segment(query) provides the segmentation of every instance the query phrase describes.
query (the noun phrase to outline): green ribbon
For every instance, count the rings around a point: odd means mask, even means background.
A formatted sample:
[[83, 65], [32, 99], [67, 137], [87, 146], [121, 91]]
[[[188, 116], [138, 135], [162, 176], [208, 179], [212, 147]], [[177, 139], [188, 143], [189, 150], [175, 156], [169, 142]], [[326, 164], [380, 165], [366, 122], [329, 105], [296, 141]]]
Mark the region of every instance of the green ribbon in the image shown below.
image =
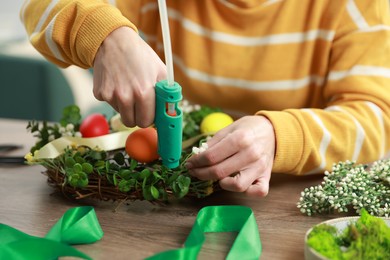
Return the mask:
[[[12, 259], [16, 260], [29, 259], [33, 260], [44, 259], [56, 259], [59, 257], [67, 256], [78, 257], [84, 259], [91, 259], [90, 257], [70, 246], [74, 244], [84, 244], [96, 242], [102, 238], [103, 232], [97, 219], [94, 209], [91, 207], [78, 207], [68, 210], [54, 226], [50, 230], [44, 238], [31, 236], [6, 225], [0, 223], [0, 259]], [[171, 259], [196, 259], [205, 240], [205, 232], [239, 232], [228, 254], [226, 259], [259, 259], [262, 250], [258, 228], [253, 212], [250, 208], [242, 206], [210, 206], [201, 209], [198, 214], [192, 229], [186, 240], [183, 248], [163, 252], [147, 258], [148, 260]]]
[[190, 233], [186, 240], [183, 248], [166, 251], [147, 258], [148, 260], [171, 259], [197, 259], [197, 257], [205, 240], [204, 232], [239, 232], [226, 258], [227, 260], [236, 259], [259, 259], [260, 257], [262, 248], [256, 220], [252, 211], [250, 208], [242, 206], [210, 206], [201, 209], [198, 214], [194, 224]]
[[18, 230], [4, 224], [0, 224], [0, 259], [14, 259], [12, 260], [27, 259], [35, 260], [42, 259], [55, 259], [66, 256], [78, 257], [84, 259], [91, 259], [90, 257], [70, 246], [74, 244], [84, 244], [96, 242], [102, 238], [103, 232], [98, 221], [93, 207], [87, 206], [73, 208], [67, 211], [61, 218], [50, 230], [44, 238], [37, 237], [26, 234]]

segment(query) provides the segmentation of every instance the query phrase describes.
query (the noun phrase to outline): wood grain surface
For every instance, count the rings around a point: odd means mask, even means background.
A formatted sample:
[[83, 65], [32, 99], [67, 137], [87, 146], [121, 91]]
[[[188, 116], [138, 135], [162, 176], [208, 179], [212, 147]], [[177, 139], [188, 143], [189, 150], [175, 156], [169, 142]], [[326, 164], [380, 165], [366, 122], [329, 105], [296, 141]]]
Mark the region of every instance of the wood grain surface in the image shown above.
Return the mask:
[[[166, 250], [181, 247], [190, 231], [199, 210], [204, 206], [217, 205], [242, 205], [250, 207], [254, 212], [258, 225], [262, 246], [262, 252], [261, 259], [304, 259], [304, 237], [307, 230], [314, 225], [325, 220], [346, 215], [329, 215], [309, 217], [300, 213], [296, 206], [301, 191], [307, 187], [319, 184], [322, 179], [321, 175], [300, 177], [281, 174], [274, 174], [271, 180], [270, 193], [264, 198], [249, 197], [242, 194], [222, 191], [215, 193], [204, 199], [183, 199], [179, 201], [173, 201], [165, 206], [157, 206], [145, 201], [138, 201], [118, 206], [117, 202], [103, 202], [92, 200], [75, 201], [66, 198], [60, 194], [53, 193], [53, 189], [47, 185], [46, 178], [42, 173], [45, 169], [40, 166], [8, 166], [0, 165], [0, 222], [11, 226], [31, 235], [43, 236], [69, 208], [84, 205], [90, 205], [94, 207], [104, 233], [102, 240], [93, 244], [75, 246], [80, 250], [95, 259], [143, 259], [147, 257]], [[23, 145], [23, 148], [7, 154], [11, 156], [24, 155], [35, 141], [25, 128], [27, 123], [23, 121], [0, 119], [0, 144], [11, 143]], [[235, 237], [235, 233], [207, 233], [205, 242], [198, 259], [224, 259]]]

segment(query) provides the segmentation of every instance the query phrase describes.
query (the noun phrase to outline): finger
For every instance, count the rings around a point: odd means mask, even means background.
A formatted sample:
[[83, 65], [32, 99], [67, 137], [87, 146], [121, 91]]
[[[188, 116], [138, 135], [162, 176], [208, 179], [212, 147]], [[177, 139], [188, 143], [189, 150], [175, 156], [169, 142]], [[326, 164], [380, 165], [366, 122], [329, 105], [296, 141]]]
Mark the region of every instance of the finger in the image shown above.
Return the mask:
[[119, 109], [119, 114], [120, 112], [122, 122], [125, 126], [130, 127], [135, 127], [136, 125], [134, 113], [134, 108], [130, 108], [130, 107], [126, 109]]
[[205, 151], [195, 156], [192, 156], [188, 161], [188, 168], [199, 168], [217, 164], [228, 158], [232, 156], [239, 151], [234, 144], [234, 140], [232, 140], [232, 135], [228, 135], [226, 138], [222, 139], [217, 143], [210, 147]]
[[117, 103], [116, 98], [115, 96], [106, 94], [101, 94], [101, 92], [94, 94], [96, 99], [100, 101], [103, 101], [109, 104], [115, 111], [119, 112], [119, 108]]
[[223, 140], [229, 133], [233, 132], [232, 128], [235, 127], [232, 125], [230, 125], [222, 129], [215, 133], [211, 139], [207, 141], [208, 146], [211, 147]]
[[103, 73], [99, 73], [97, 68], [96, 70], [95, 68], [95, 72], [93, 75], [93, 94], [96, 99], [100, 101], [106, 101], [103, 94], [103, 90], [107, 88], [106, 86], [110, 86], [105, 84], [106, 80], [105, 74], [104, 76]]
[[100, 101], [107, 101], [111, 100], [112, 96], [110, 94], [109, 96], [109, 91], [106, 91], [106, 93], [102, 92], [104, 91], [102, 90], [106, 88], [101, 85], [98, 85], [96, 82], [93, 87], [93, 94], [96, 99]]
[[167, 79], [167, 75], [166, 66], [159, 58], [158, 60], [159, 66], [157, 75], [156, 82], [163, 81], [161, 80]]
[[[203, 180], [220, 180], [225, 178], [234, 173], [239, 172], [248, 168], [248, 166], [259, 160], [255, 152], [251, 149], [254, 149], [250, 147], [245, 150], [239, 152], [227, 158], [226, 157], [220, 162], [216, 164], [212, 164], [208, 166], [197, 168], [191, 168], [190, 174], [200, 179]], [[257, 176], [253, 176], [251, 183], [255, 180]], [[198, 155], [200, 156], [208, 151], [208, 150]], [[261, 167], [261, 165], [257, 167]]]
[[117, 103], [118, 105], [118, 112], [120, 113], [123, 124], [129, 127], [133, 127], [136, 126], [135, 115], [135, 107], [133, 102], [132, 99], [128, 98], [125, 101], [123, 97], [121, 101]]
[[113, 109], [119, 113], [120, 113], [119, 108], [116, 101], [115, 100], [115, 99], [110, 100], [112, 101], [106, 101], [106, 103], [108, 103]]
[[237, 174], [233, 176], [229, 176], [220, 180], [219, 185], [224, 189], [229, 191], [238, 192], [244, 192], [248, 190], [248, 189], [256, 179], [258, 176], [258, 169], [255, 169], [252, 167], [242, 170]]
[[141, 95], [137, 100], [135, 106], [135, 119], [137, 126], [142, 127], [147, 127], [153, 124], [155, 116], [155, 91], [154, 87], [150, 87], [145, 91]]
[[256, 162], [251, 166], [246, 169], [242, 170], [239, 174], [231, 177], [227, 177], [219, 181], [221, 187], [226, 190], [237, 192], [244, 192], [249, 195], [260, 197], [264, 197], [268, 194], [270, 177], [271, 169], [267, 166], [265, 166], [258, 162]]
[[251, 186], [249, 186], [245, 193], [250, 196], [263, 197], [264, 197], [268, 194], [269, 190], [269, 178], [268, 180], [265, 178], [260, 178], [254, 182]]
[[270, 182], [273, 163], [273, 159], [268, 155], [268, 157], [266, 156], [263, 157], [263, 163], [267, 163], [265, 169], [261, 175], [253, 182], [251, 186], [249, 186], [245, 193], [248, 195], [253, 196], [260, 197], [264, 197], [268, 194], [269, 190], [269, 182]]
[[96, 99], [100, 101], [104, 101], [110, 105], [115, 111], [119, 112], [119, 108], [117, 100], [115, 95], [113, 94], [114, 90], [112, 86], [113, 85], [105, 85], [99, 82], [103, 81], [101, 80], [95, 80], [95, 78], [94, 77], [93, 93]]

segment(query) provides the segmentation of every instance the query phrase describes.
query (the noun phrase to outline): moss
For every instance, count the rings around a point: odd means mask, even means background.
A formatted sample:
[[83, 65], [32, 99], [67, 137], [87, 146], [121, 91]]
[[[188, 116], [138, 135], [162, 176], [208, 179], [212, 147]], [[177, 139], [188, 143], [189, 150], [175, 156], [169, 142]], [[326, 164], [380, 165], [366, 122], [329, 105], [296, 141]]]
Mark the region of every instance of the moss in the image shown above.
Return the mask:
[[338, 240], [337, 235], [337, 229], [333, 226], [328, 225], [324, 224], [320, 224], [322, 225], [315, 226], [309, 235], [307, 243], [311, 247], [324, 256], [330, 259], [336, 259], [334, 260], [342, 259], [342, 253]]
[[308, 237], [308, 245], [324, 256], [330, 259], [342, 260], [357, 259], [390, 259], [390, 227], [387, 226], [383, 219], [376, 217], [370, 215], [364, 208], [361, 212], [361, 217], [355, 222], [349, 224], [340, 234], [334, 226], [323, 224], [317, 226], [313, 228]]

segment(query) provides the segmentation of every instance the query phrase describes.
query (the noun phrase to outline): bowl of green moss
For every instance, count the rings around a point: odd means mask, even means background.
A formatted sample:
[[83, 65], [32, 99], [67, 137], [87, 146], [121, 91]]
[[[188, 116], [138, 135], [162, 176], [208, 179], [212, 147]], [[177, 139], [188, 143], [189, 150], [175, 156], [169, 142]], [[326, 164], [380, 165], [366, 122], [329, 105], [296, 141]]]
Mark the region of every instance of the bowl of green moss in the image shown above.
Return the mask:
[[329, 259], [334, 260], [342, 260], [379, 259], [390, 259], [390, 218], [386, 218], [371, 216], [364, 208], [361, 212], [361, 216], [340, 218], [329, 220], [321, 223], [308, 230], [305, 237], [305, 260], [325, 260]]

